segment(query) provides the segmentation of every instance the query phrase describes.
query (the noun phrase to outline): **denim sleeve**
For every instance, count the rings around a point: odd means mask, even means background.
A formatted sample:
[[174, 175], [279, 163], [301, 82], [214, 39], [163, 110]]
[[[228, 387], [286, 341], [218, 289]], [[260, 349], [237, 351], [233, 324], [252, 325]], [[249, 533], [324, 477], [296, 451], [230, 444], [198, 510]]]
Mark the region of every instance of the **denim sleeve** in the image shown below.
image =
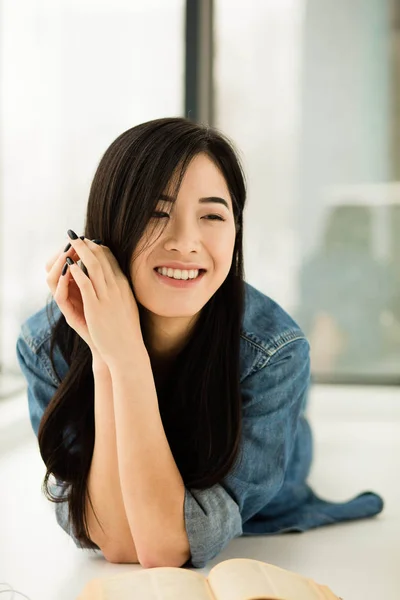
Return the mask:
[[242, 535], [242, 521], [238, 505], [221, 484], [216, 484], [210, 488], [199, 490], [185, 488], [184, 510], [185, 526], [189, 542], [191, 556], [186, 566], [199, 568], [203, 568], [209, 560], [213, 559], [233, 538]]
[[191, 554], [188, 566], [202, 568], [222, 550], [232, 538], [242, 535], [243, 531], [242, 525], [270, 502], [279, 491], [283, 483], [287, 466], [293, 449], [299, 418], [305, 406], [310, 377], [309, 342], [304, 338], [296, 338], [279, 347], [272, 355], [267, 357], [262, 367], [244, 379], [241, 385], [243, 406], [243, 425], [240, 459], [221, 483], [204, 490], [186, 490], [184, 507], [185, 523]]
[[16, 353], [20, 368], [27, 382], [27, 390], [29, 413], [31, 424], [34, 432], [37, 438], [40, 421], [44, 412], [50, 401], [57, 389], [57, 386], [49, 372], [37, 352], [36, 353], [22, 334], [18, 338], [16, 345]]

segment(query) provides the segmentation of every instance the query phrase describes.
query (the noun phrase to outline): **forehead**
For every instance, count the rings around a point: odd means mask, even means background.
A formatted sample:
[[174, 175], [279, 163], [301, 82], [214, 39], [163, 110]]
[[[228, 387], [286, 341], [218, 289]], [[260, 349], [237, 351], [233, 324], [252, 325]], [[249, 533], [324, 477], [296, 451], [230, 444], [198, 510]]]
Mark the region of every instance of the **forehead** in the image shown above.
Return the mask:
[[[220, 196], [227, 200], [228, 204], [231, 205], [231, 200], [227, 184], [223, 175], [219, 169], [215, 164], [206, 154], [202, 153], [194, 157], [188, 166], [185, 173], [178, 193], [177, 198], [188, 196], [204, 197], [209, 196]], [[168, 194], [173, 195], [174, 189], [174, 181], [168, 187]]]

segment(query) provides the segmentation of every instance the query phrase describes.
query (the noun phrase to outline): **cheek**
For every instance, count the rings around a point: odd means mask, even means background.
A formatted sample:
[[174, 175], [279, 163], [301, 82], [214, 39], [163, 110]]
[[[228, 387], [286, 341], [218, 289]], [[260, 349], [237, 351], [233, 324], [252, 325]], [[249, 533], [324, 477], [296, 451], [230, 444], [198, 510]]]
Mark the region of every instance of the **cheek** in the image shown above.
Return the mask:
[[229, 232], [225, 235], [216, 236], [215, 240], [213, 241], [212, 248], [212, 254], [216, 262], [222, 264], [228, 261], [231, 261], [234, 247], [235, 239], [235, 235], [233, 235]]

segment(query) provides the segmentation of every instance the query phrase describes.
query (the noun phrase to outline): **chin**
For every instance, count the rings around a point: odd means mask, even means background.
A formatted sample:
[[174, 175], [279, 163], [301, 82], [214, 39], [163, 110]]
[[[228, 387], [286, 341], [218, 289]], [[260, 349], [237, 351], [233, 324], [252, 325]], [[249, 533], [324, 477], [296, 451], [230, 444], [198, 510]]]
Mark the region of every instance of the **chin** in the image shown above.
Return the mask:
[[201, 311], [204, 306], [204, 304], [200, 306], [198, 305], [190, 307], [184, 307], [180, 308], [176, 306], [172, 307], [159, 306], [152, 304], [145, 307], [146, 310], [159, 317], [168, 318], [189, 318], [193, 317]]

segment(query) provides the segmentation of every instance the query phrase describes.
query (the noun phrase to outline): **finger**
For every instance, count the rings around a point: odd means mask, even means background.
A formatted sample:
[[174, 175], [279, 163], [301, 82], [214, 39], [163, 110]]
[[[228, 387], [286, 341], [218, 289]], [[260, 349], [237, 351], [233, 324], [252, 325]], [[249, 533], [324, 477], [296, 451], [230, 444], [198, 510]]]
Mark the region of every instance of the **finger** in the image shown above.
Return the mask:
[[45, 268], [48, 273], [51, 269], [54, 263], [61, 254], [64, 254], [65, 258], [69, 256], [75, 260], [74, 257], [75, 251], [71, 246], [71, 244], [66, 244], [68, 245], [63, 244], [60, 248], [58, 252], [56, 253], [46, 262], [45, 267]]
[[69, 312], [70, 310], [69, 302], [68, 297], [68, 293], [69, 281], [71, 276], [68, 268], [67, 268], [64, 275], [60, 274], [55, 290], [53, 294], [53, 298], [68, 321], [70, 316]]
[[48, 285], [53, 295], [55, 294], [61, 273], [66, 261], [66, 257], [68, 256], [73, 259], [76, 257], [78, 260], [78, 258], [74, 249], [70, 248], [66, 253], [61, 252], [61, 254], [56, 258], [51, 267], [46, 278], [47, 285]]
[[93, 247], [93, 243], [91, 240], [87, 240], [89, 243], [89, 247], [92, 248], [94, 253], [98, 252], [101, 261], [102, 260], [106, 259], [105, 264], [105, 268], [108, 274], [108, 266], [111, 267], [111, 271], [115, 279], [121, 274], [121, 269], [119, 264], [113, 253], [111, 252], [110, 248], [102, 244], [99, 247], [96, 243]]
[[65, 244], [60, 248], [58, 252], [56, 253], [46, 262], [45, 267], [46, 272], [50, 272], [50, 271], [57, 259], [61, 256], [63, 256], [65, 262], [66, 257], [69, 256], [74, 259], [76, 252], [71, 246], [66, 252], [64, 252]]
[[62, 246], [46, 263], [45, 266], [46, 271], [49, 272], [51, 269], [54, 263], [61, 254], [62, 254], [64, 246]]
[[76, 285], [67, 262], [67, 268], [64, 275], [61, 274], [54, 296], [54, 299], [65, 318], [67, 323], [71, 327], [86, 341], [86, 337], [84, 337], [77, 327], [79, 325], [81, 329], [82, 316], [76, 312], [74, 304], [71, 300], [71, 286]]
[[86, 238], [82, 240], [78, 238], [74, 240], [71, 240], [71, 244], [75, 249], [80, 259], [84, 264], [87, 270], [90, 280], [92, 283], [97, 297], [100, 298], [106, 294], [107, 286], [110, 286], [115, 279], [115, 274], [109, 258], [110, 254], [105, 254], [106, 247], [97, 244]]
[[73, 278], [81, 293], [82, 299], [85, 307], [88, 307], [89, 311], [94, 311], [96, 308], [96, 303], [99, 299], [96, 293], [92, 280], [87, 277], [76, 263], [71, 264], [73, 265], [69, 265], [68, 269], [72, 278]]

